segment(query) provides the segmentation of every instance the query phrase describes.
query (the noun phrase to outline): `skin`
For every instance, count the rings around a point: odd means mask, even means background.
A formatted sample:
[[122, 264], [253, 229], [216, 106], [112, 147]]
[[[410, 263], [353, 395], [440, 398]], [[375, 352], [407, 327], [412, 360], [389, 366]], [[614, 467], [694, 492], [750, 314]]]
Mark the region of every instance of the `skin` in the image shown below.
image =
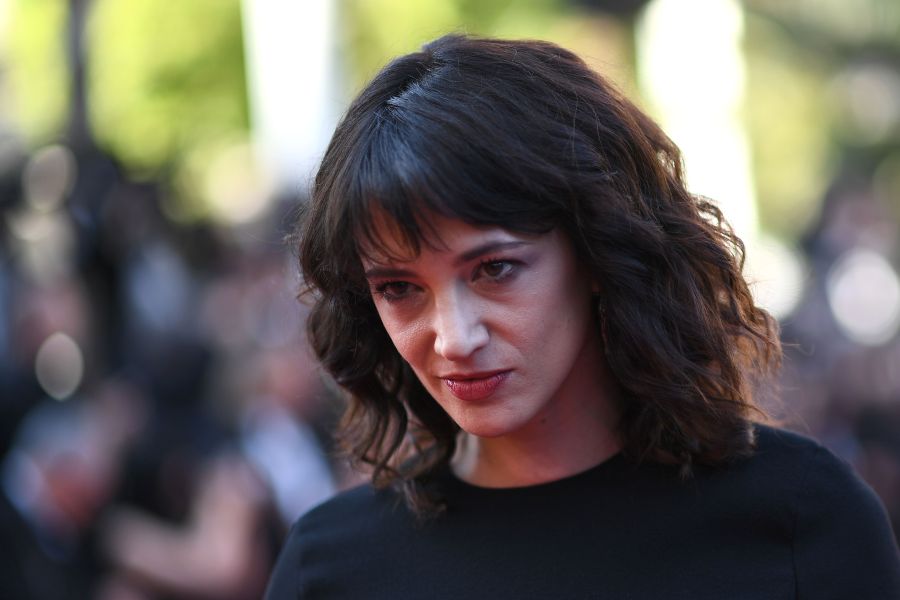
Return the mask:
[[596, 288], [580, 266], [570, 241], [558, 230], [539, 236], [514, 233], [500, 228], [476, 228], [461, 221], [432, 215], [432, 223], [441, 237], [435, 249], [425, 246], [417, 256], [403, 244], [390, 222], [382, 218], [376, 231], [387, 246], [385, 254], [362, 259], [376, 308], [393, 343], [431, 395], [462, 429], [460, 445], [451, 465], [459, 478], [483, 487], [514, 487], [551, 481], [579, 473], [606, 460], [622, 447], [615, 431], [616, 415], [598, 329], [594, 320], [592, 296]]

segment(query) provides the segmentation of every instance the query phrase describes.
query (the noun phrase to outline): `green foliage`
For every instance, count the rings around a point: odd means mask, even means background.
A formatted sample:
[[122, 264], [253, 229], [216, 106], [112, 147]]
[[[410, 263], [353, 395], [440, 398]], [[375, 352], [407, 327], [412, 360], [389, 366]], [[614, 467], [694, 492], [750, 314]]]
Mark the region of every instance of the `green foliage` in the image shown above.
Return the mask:
[[5, 42], [8, 64], [4, 65], [11, 96], [11, 116], [31, 145], [37, 146], [58, 137], [65, 122], [70, 93], [65, 51], [65, 26], [68, 16], [67, 3], [62, 0], [15, 0], [10, 3], [8, 37]]
[[831, 143], [831, 120], [826, 102], [827, 70], [819, 55], [807, 53], [795, 45], [785, 31], [773, 23], [750, 14], [747, 20], [747, 55], [748, 75], [747, 96], [745, 102], [752, 147], [760, 220], [763, 228], [789, 240], [797, 240], [818, 213], [836, 150]]
[[218, 144], [222, 140], [246, 135], [248, 124], [240, 4], [239, 0], [182, 0], [178, 2], [160, 2], [156, 0], [95, 0], [88, 29], [89, 89], [90, 117], [97, 140], [136, 174], [150, 176], [169, 166], [177, 172], [185, 158], [199, 148]]
[[550, 32], [564, 14], [562, 0], [531, 0], [524, 2], [509, 0], [431, 0], [427, 2], [410, 2], [406, 0], [343, 0], [340, 5], [341, 13], [341, 47], [352, 49], [348, 61], [352, 66], [352, 88], [357, 89], [369, 79], [392, 57], [416, 50], [424, 43], [446, 33], [455, 31], [481, 35], [493, 35], [511, 37], [541, 37], [552, 39]]
[[846, 1], [800, 0], [785, 3], [778, 0], [744, 0], [747, 11], [747, 41], [749, 74], [748, 103], [761, 215], [765, 227], [795, 239], [818, 213], [824, 189], [840, 174], [851, 171], [858, 177], [869, 178], [874, 191], [899, 214], [897, 157], [900, 153], [900, 121], [896, 114], [898, 82], [900, 78], [900, 4], [895, 0], [850, 0]]

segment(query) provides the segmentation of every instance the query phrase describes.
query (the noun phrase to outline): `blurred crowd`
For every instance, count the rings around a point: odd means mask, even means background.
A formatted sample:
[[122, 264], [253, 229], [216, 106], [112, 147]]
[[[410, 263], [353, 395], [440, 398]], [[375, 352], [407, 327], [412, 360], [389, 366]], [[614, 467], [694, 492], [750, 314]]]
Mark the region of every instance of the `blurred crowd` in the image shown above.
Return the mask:
[[295, 299], [298, 283], [291, 255], [282, 239], [291, 211], [275, 214], [241, 241], [234, 232], [209, 226], [177, 227], [159, 211], [160, 192], [153, 184], [127, 182], [113, 161], [93, 149], [80, 153], [58, 144], [26, 156], [6, 139], [0, 181], [0, 465], [0, 597], [22, 599], [259, 598], [286, 529], [305, 510], [331, 495], [347, 478], [334, 463], [327, 433], [340, 407], [324, 386], [303, 342], [303, 306]]
[[900, 337], [897, 333], [900, 299], [897, 277], [900, 231], [884, 195], [878, 194], [870, 179], [850, 169], [836, 176], [824, 200], [823, 209], [801, 243], [806, 267], [803, 296], [793, 312], [781, 320], [785, 354], [779, 404], [772, 409], [788, 426], [811, 435], [852, 464], [880, 496], [889, 513], [896, 536], [900, 530]]

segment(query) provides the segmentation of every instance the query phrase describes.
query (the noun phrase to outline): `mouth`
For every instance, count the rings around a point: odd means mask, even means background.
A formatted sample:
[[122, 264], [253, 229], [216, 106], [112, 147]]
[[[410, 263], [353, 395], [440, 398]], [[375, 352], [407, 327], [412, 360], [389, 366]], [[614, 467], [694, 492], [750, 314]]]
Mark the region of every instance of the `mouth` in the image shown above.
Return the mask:
[[504, 382], [511, 373], [510, 369], [497, 371], [465, 374], [461, 373], [455, 373], [440, 377], [451, 393], [460, 400], [469, 401], [475, 401], [484, 399], [492, 395]]

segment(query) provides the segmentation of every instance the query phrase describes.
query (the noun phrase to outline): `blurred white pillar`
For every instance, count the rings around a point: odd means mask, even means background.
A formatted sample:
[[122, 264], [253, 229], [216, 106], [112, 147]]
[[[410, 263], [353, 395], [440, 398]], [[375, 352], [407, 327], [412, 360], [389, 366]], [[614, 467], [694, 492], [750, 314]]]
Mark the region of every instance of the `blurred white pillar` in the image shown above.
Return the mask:
[[801, 260], [794, 250], [759, 231], [748, 136], [742, 118], [746, 73], [742, 46], [744, 15], [739, 0], [652, 0], [643, 13], [637, 29], [639, 83], [663, 128], [683, 152], [688, 187], [693, 192], [713, 199], [745, 244], [747, 261], [745, 272], [756, 302], [778, 318], [790, 314], [799, 299], [803, 286]]
[[274, 172], [279, 188], [291, 191], [305, 190], [336, 124], [339, 108], [336, 62], [334, 46], [335, 0], [242, 0], [245, 50], [253, 137], [257, 152], [266, 166]]
[[640, 85], [664, 129], [683, 151], [688, 185], [692, 192], [713, 198], [740, 236], [749, 244], [756, 237], [757, 219], [748, 140], [741, 118], [745, 79], [745, 65], [741, 47], [743, 30], [743, 12], [738, 0], [653, 0], [643, 14], [638, 27], [637, 53]]

